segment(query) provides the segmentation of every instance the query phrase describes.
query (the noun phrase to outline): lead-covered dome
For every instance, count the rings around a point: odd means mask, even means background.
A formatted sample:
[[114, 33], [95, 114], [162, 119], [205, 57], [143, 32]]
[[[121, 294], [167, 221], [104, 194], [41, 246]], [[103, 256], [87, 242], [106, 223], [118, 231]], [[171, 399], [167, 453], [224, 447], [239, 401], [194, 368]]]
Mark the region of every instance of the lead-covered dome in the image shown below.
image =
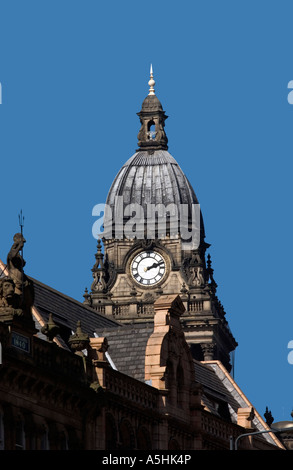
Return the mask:
[[124, 164], [118, 173], [110, 189], [107, 199], [107, 204], [113, 207], [115, 203], [115, 196], [123, 196], [123, 202], [125, 205], [137, 203], [143, 206], [147, 204], [162, 204], [166, 206], [171, 203], [180, 204], [198, 204], [197, 198], [191, 185], [179, 165], [169, 152], [165, 150], [157, 150], [150, 154], [145, 151], [138, 151]]
[[[146, 217], [149, 205], [168, 207], [173, 204], [179, 209], [184, 205], [188, 213], [188, 219], [185, 226], [191, 227], [193, 206], [199, 204], [194, 191], [186, 176], [172, 155], [168, 152], [167, 139], [164, 128], [167, 117], [159, 100], [154, 91], [154, 82], [151, 69], [151, 74], [149, 95], [144, 99], [141, 110], [138, 114], [141, 126], [138, 136], [138, 148], [136, 152], [122, 167], [118, 173], [109, 191], [106, 203], [111, 209], [110, 216], [115, 218], [115, 211], [120, 210], [120, 224], [121, 222], [121, 212], [127, 206], [134, 204], [140, 205]], [[204, 229], [200, 213], [201, 222], [200, 226], [201, 238], [204, 238]], [[105, 214], [105, 226], [109, 228], [109, 219]], [[124, 224], [129, 216], [123, 218]], [[167, 217], [173, 215], [169, 213]]]

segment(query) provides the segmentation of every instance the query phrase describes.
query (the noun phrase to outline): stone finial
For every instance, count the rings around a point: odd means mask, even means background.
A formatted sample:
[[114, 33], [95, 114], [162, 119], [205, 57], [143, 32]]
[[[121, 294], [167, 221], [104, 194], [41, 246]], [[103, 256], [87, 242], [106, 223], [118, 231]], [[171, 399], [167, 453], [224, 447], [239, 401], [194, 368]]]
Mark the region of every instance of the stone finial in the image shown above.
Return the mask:
[[84, 298], [84, 304], [90, 305], [91, 303], [91, 297], [89, 293], [88, 294], [88, 290], [86, 286], [83, 296]]
[[185, 282], [183, 282], [180, 292], [183, 294], [187, 294], [188, 292], [188, 290], [187, 290]]
[[53, 317], [51, 313], [50, 312], [48, 322], [41, 328], [41, 332], [45, 335], [47, 336], [49, 342], [53, 342], [54, 337], [56, 337], [59, 333], [60, 329], [55, 323], [53, 320]]
[[98, 238], [97, 248], [97, 252], [95, 255], [96, 260], [95, 264], [92, 269], [93, 276], [94, 280], [91, 286], [91, 288], [92, 292], [99, 293], [105, 293], [107, 289], [106, 288], [105, 273], [104, 260], [103, 262], [104, 256], [102, 250], [101, 240], [99, 239]]
[[78, 320], [77, 325], [76, 332], [72, 335], [70, 337], [68, 341], [72, 350], [77, 354], [83, 355], [81, 351], [87, 349], [90, 340], [88, 335], [82, 331], [81, 326], [81, 322], [79, 321]]

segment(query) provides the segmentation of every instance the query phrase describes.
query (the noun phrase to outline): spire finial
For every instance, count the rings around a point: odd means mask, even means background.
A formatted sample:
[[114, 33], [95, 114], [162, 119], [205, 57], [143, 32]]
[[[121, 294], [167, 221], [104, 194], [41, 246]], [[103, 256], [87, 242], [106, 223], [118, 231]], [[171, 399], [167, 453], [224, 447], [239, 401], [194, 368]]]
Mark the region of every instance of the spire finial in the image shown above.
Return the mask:
[[148, 83], [149, 87], [150, 85], [149, 91], [149, 95], [155, 95], [155, 91], [154, 88], [155, 82], [153, 78], [153, 70], [152, 65], [151, 63], [150, 70], [150, 79]]

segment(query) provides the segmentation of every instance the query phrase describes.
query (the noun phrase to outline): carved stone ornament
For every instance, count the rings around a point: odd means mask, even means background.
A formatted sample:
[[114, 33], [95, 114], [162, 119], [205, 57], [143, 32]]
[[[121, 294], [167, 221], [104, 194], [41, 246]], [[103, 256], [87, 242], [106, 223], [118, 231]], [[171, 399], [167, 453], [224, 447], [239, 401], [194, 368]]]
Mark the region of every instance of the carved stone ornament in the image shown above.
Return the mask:
[[23, 315], [22, 300], [21, 296], [15, 293], [15, 283], [11, 277], [6, 276], [0, 279], [0, 321], [4, 317], [11, 317], [11, 320], [15, 316], [19, 316]]
[[13, 244], [8, 254], [7, 259], [7, 267], [9, 274], [13, 281], [15, 286], [15, 294], [21, 296], [22, 302], [22, 308], [24, 312], [24, 316], [31, 318], [31, 308], [33, 304], [34, 300], [34, 290], [32, 282], [25, 274], [23, 270], [26, 263], [25, 262], [22, 256], [22, 252], [24, 245], [26, 241], [21, 233], [16, 233], [13, 238]]
[[77, 354], [81, 354], [81, 350], [82, 351], [88, 348], [89, 342], [89, 337], [85, 332], [84, 334], [81, 328], [81, 323], [79, 320], [77, 323], [77, 328], [75, 334], [71, 335], [68, 341], [72, 350]]
[[49, 319], [47, 323], [41, 328], [41, 332], [45, 335], [46, 335], [50, 343], [51, 342], [52, 342], [55, 336], [56, 337], [58, 334], [60, 329], [55, 323], [53, 320], [52, 314], [49, 314]]

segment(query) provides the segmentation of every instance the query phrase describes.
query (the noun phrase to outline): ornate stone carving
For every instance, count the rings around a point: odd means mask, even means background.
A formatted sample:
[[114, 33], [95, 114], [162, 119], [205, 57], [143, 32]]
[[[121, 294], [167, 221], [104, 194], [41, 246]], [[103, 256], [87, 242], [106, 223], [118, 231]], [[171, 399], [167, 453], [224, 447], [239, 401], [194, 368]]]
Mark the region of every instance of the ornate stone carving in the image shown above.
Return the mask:
[[75, 353], [79, 355], [83, 355], [82, 351], [87, 349], [89, 345], [89, 336], [82, 331], [81, 327], [81, 323], [79, 320], [77, 323], [77, 328], [75, 334], [71, 335], [70, 337], [68, 342], [69, 342], [71, 349], [75, 351]]
[[102, 254], [102, 250], [101, 241], [99, 238], [97, 248], [97, 252], [95, 256], [96, 260], [96, 262], [92, 270], [94, 280], [91, 286], [91, 290], [95, 293], [100, 292], [106, 292], [106, 281], [105, 279], [106, 275], [103, 260], [104, 255]]
[[13, 244], [8, 254], [7, 259], [7, 265], [8, 271], [10, 276], [14, 282], [15, 286], [15, 294], [20, 295], [22, 299], [22, 306], [25, 316], [31, 318], [31, 308], [33, 304], [34, 300], [34, 290], [33, 285], [30, 279], [25, 275], [24, 270], [25, 262], [23, 258], [21, 253], [24, 245], [26, 241], [21, 233], [16, 233], [13, 238]]
[[205, 287], [206, 281], [204, 255], [202, 256], [198, 250], [193, 252], [191, 256], [184, 259], [182, 265], [181, 272], [189, 288], [196, 287]]
[[49, 319], [47, 323], [41, 328], [41, 332], [45, 335], [46, 335], [50, 343], [51, 342], [52, 342], [55, 336], [56, 337], [58, 334], [60, 329], [55, 323], [53, 320], [52, 314], [49, 314]]
[[11, 277], [6, 276], [6, 277], [0, 279], [0, 319], [5, 316], [9, 316], [12, 318], [16, 315], [20, 317], [23, 313], [21, 296], [15, 293], [15, 283]]
[[190, 275], [188, 281], [188, 285], [191, 287], [199, 287], [204, 286], [205, 282], [204, 280], [203, 269], [201, 266], [195, 267], [191, 266], [193, 267], [190, 267]]
[[208, 360], [207, 361], [215, 359], [214, 358], [215, 348], [215, 344], [213, 343], [205, 343], [201, 345], [204, 356], [204, 360]]

